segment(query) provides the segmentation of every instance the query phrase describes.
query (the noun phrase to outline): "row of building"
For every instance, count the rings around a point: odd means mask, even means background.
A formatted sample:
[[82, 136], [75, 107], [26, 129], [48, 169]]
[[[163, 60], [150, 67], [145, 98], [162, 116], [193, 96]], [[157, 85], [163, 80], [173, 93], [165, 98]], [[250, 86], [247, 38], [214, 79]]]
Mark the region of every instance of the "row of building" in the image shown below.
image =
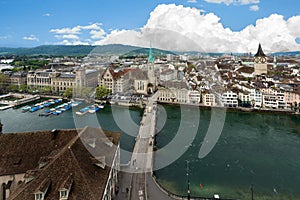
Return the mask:
[[[19, 85], [26, 84], [30, 88], [34, 88], [49, 87], [54, 92], [60, 93], [69, 88], [76, 89], [86, 87], [106, 86], [113, 94], [127, 95], [138, 94], [147, 95], [157, 91], [159, 92], [158, 101], [162, 102], [171, 103], [199, 104], [207, 106], [221, 106], [236, 107], [240, 106], [260, 108], [267, 108], [282, 109], [291, 108], [299, 105], [300, 101], [299, 92], [299, 69], [295, 67], [297, 63], [291, 66], [283, 66], [278, 63], [275, 56], [271, 66], [260, 44], [257, 52], [252, 58], [244, 57], [233, 59], [232, 56], [215, 58], [198, 58], [190, 61], [174, 60], [163, 61], [154, 59], [151, 48], [149, 54], [148, 61], [134, 60], [128, 60], [113, 62], [104, 67], [78, 67], [59, 69], [51, 69], [40, 71], [31, 71], [27, 74], [11, 75], [11, 83]], [[294, 61], [290, 60], [287, 63]]]

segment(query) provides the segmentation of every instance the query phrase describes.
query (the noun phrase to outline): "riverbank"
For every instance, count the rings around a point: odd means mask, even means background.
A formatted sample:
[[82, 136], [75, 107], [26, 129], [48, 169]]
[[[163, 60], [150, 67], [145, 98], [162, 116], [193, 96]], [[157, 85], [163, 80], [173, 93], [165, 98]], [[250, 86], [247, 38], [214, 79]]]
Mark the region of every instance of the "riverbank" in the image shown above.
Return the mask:
[[259, 113], [265, 113], [288, 114], [296, 114], [296, 115], [300, 114], [300, 112], [296, 112], [291, 110], [285, 109], [277, 109], [259, 108], [254, 108], [236, 107], [229, 107], [211, 106], [207, 106], [199, 104], [192, 104], [178, 103], [166, 102], [162, 102], [158, 101], [159, 104], [166, 105], [182, 106], [187, 107], [196, 107], [207, 110], [220, 109], [230, 111], [248, 112]]

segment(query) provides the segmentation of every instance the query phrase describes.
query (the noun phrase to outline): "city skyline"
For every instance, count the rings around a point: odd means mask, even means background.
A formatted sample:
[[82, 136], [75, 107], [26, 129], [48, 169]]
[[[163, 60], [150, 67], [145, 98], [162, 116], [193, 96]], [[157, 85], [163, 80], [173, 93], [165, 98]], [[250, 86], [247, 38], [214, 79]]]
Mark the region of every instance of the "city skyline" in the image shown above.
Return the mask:
[[[35, 0], [27, 1], [1, 1], [1, 18], [2, 16], [0, 35], [0, 46], [15, 47], [30, 47], [48, 44], [55, 44], [74, 45], [81, 44], [97, 45], [117, 43], [138, 46], [149, 46], [150, 39], [154, 47], [171, 50], [194, 50], [216, 52], [224, 52], [228, 51], [239, 52], [256, 52], [258, 43], [262, 43], [266, 52], [300, 50], [299, 40], [300, 32], [297, 28], [300, 24], [300, 16], [298, 12], [300, 4], [294, 0], [288, 2], [280, 0], [273, 3], [268, 1], [250, 0], [204, 0], [170, 1], [166, 0], [142, 2], [134, 1], [110, 1], [102, 2], [92, 0], [85, 4], [78, 2], [52, 0], [40, 2]], [[172, 42], [177, 39], [176, 43]]]

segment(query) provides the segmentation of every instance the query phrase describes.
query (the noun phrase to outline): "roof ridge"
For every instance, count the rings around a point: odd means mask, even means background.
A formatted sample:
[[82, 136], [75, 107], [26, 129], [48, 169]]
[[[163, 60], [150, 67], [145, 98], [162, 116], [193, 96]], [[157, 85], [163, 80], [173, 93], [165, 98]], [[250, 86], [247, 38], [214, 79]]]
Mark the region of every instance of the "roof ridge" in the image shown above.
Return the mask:
[[82, 184], [83, 182], [87, 187], [91, 196], [96, 200], [96, 198], [93, 193], [90, 189], [89, 185], [87, 181], [86, 177], [82, 171], [82, 168], [80, 166], [78, 161], [71, 148], [69, 149], [70, 151], [71, 157], [73, 158], [76, 163], [76, 165], [77, 165], [79, 169], [79, 173], [80, 173], [84, 180], [82, 180]]

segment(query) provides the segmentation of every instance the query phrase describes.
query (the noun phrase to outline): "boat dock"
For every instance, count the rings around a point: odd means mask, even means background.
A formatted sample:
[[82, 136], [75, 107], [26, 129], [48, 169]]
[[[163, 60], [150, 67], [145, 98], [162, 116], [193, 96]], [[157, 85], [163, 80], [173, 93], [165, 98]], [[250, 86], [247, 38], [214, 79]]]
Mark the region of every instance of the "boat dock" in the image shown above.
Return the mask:
[[8, 93], [10, 94], [1, 95], [0, 98], [0, 104], [2, 104], [5, 106], [2, 106], [1, 105], [0, 110], [4, 110], [10, 108], [24, 104], [40, 99], [40, 96], [38, 95], [29, 95], [14, 93]]

